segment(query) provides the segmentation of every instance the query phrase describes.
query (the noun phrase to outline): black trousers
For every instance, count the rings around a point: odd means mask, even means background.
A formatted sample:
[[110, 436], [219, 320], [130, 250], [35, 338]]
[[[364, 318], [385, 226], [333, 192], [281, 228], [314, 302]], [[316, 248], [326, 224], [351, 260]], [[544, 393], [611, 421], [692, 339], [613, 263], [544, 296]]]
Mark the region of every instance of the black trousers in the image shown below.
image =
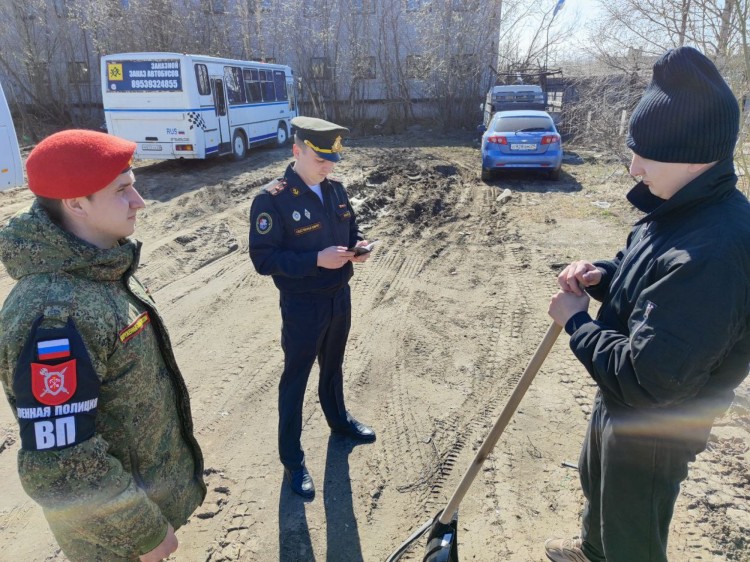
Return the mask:
[[282, 293], [280, 299], [282, 322], [281, 343], [285, 358], [283, 371], [279, 385], [279, 424], [278, 437], [280, 458], [285, 467], [294, 470], [304, 465], [304, 454], [300, 443], [304, 396], [310, 372], [317, 358], [320, 370], [318, 393], [320, 403], [329, 425], [333, 427], [343, 427], [347, 422], [343, 388], [343, 360], [351, 322], [350, 290], [348, 285], [331, 296]]
[[582, 523], [583, 551], [592, 562], [666, 562], [667, 539], [675, 502], [679, 494], [681, 482], [687, 477], [688, 465], [705, 446], [710, 432], [710, 424], [687, 432], [683, 429], [668, 427], [671, 419], [666, 414], [661, 419], [661, 427], [654, 423], [655, 415], [647, 412], [648, 422], [635, 411], [626, 415], [610, 415], [600, 396], [597, 396], [579, 462], [580, 480], [586, 500]]

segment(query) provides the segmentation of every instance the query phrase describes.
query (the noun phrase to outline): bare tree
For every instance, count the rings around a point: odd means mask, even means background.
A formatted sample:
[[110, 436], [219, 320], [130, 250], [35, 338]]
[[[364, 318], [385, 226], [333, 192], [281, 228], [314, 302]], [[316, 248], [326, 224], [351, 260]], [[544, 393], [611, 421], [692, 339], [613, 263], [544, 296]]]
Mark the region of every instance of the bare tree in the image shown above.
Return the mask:
[[98, 61], [91, 51], [88, 33], [75, 24], [76, 13], [71, 5], [62, 1], [52, 4], [44, 0], [8, 0], [0, 6], [0, 19], [14, 24], [0, 27], [0, 66], [7, 81], [5, 86], [13, 100], [18, 118], [19, 136], [37, 141], [46, 131], [46, 124], [93, 125], [95, 121], [97, 90], [93, 83]]
[[496, 59], [501, 2], [492, 0], [472, 0], [468, 1], [442, 0], [425, 4], [421, 9], [407, 14], [409, 26], [414, 30], [415, 38], [411, 63], [407, 60], [406, 74], [410, 79], [420, 81], [423, 95], [435, 101], [438, 121], [445, 126], [467, 125], [472, 126], [478, 122], [478, 106], [488, 85], [491, 68]]
[[[750, 49], [748, 45], [748, 22], [750, 15], [749, 0], [598, 0], [603, 15], [591, 29], [590, 52], [601, 63], [613, 71], [618, 71], [636, 77], [636, 81], [648, 80], [654, 60], [669, 49], [686, 45], [695, 46], [715, 62], [736, 95], [743, 110], [740, 137], [735, 159], [745, 179], [750, 171], [744, 148], [748, 139], [748, 125], [745, 111], [750, 90]], [[631, 96], [631, 104], [638, 99]]]

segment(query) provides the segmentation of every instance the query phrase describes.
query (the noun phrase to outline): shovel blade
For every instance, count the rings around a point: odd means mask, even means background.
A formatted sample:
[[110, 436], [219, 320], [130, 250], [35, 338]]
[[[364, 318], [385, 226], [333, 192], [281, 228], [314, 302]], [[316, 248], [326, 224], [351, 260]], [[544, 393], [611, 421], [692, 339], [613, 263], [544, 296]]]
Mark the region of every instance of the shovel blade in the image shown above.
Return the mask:
[[439, 521], [440, 516], [443, 512], [439, 512], [435, 517], [427, 539], [426, 553], [422, 562], [458, 562], [457, 522], [458, 514], [457, 511], [448, 524], [444, 524]]

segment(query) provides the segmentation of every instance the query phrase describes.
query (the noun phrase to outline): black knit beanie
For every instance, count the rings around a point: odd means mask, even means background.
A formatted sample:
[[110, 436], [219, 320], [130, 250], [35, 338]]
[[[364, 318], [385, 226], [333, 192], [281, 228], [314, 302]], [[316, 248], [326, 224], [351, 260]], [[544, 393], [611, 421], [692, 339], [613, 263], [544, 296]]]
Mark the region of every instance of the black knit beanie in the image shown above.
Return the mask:
[[716, 67], [708, 58], [692, 47], [681, 47], [667, 52], [654, 64], [652, 80], [631, 116], [627, 144], [632, 151], [644, 158], [661, 162], [684, 163], [709, 163], [732, 156], [739, 129], [739, 108], [736, 98]]

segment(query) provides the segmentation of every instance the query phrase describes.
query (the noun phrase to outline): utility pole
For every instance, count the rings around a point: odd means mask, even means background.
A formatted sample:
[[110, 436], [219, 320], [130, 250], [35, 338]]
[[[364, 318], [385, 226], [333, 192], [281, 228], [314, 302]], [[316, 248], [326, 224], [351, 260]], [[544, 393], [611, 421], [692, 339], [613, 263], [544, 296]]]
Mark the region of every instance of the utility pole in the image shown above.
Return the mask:
[[554, 14], [546, 28], [545, 51], [544, 68], [544, 72], [547, 73], [548, 62], [549, 40], [549, 32], [552, 22], [554, 19]]
[[[501, 66], [501, 55], [500, 51], [503, 32], [502, 31], [502, 10], [503, 0], [498, 0], [497, 21], [497, 26], [498, 31], [497, 38], [497, 47], [496, 51], [497, 58], [495, 68], [500, 70]], [[497, 79], [497, 76], [494, 78]]]
[[545, 49], [544, 72], [547, 73], [548, 63], [549, 41], [549, 34], [550, 28], [559, 10], [563, 7], [565, 0], [558, 0], [553, 10], [551, 19], [547, 26], [546, 30]]

